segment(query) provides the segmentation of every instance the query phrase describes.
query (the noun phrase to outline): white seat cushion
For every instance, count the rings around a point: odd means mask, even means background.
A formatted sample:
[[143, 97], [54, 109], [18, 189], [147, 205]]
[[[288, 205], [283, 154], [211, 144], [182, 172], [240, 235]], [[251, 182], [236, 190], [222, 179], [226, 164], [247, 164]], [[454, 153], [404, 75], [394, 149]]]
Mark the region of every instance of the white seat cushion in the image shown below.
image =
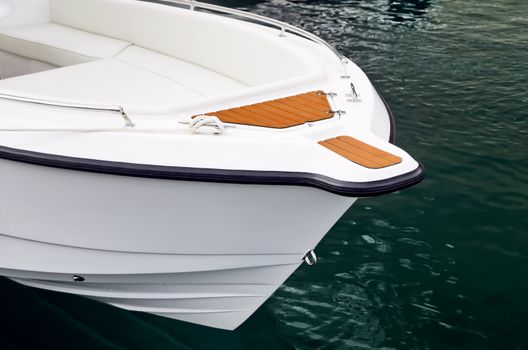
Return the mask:
[[136, 46], [131, 46], [115, 57], [119, 60], [162, 76], [175, 82], [176, 83], [196, 92], [203, 96], [211, 96], [247, 88], [247, 85], [226, 76], [199, 66], [162, 54]]
[[130, 42], [135, 45], [195, 64], [229, 77], [250, 86], [254, 86], [296, 79], [296, 85], [300, 82], [311, 83], [316, 79], [324, 78], [325, 72], [317, 61], [297, 48], [294, 42], [278, 36], [278, 31], [266, 30], [252, 24], [206, 13], [144, 1], [126, 0], [49, 0], [51, 21], [60, 24]]
[[51, 22], [42, 24], [17, 27], [3, 28], [0, 29], [0, 50], [2, 50], [57, 66], [65, 66], [88, 62], [99, 59], [110, 58], [115, 56], [130, 44], [126, 42], [60, 25]]

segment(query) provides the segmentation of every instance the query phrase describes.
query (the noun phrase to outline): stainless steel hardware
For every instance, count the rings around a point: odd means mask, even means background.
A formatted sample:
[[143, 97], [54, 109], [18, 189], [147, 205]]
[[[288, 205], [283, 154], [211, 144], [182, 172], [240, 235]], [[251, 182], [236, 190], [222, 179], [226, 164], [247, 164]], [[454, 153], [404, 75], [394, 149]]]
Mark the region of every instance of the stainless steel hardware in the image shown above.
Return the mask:
[[352, 83], [350, 83], [351, 91], [351, 93], [344, 95], [348, 97], [349, 97], [348, 102], [360, 102], [359, 95], [356, 90], [355, 85]]
[[125, 122], [125, 126], [130, 127], [134, 127], [135, 123], [130, 119], [124, 110], [122, 106], [103, 106], [87, 104], [81, 104], [57, 101], [48, 100], [19, 96], [4, 94], [0, 94], [0, 99], [18, 102], [54, 107], [74, 109], [90, 111], [94, 111], [109, 112], [119, 113]]
[[318, 260], [318, 259], [314, 251], [315, 250], [310, 250], [303, 258], [304, 262], [309, 266], [314, 266], [317, 264]]

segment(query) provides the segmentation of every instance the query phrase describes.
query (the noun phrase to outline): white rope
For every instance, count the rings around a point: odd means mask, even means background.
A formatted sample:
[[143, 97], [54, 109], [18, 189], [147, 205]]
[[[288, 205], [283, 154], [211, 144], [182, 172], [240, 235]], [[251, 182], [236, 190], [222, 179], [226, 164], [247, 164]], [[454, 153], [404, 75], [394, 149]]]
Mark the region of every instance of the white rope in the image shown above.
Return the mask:
[[194, 134], [200, 133], [200, 129], [204, 128], [204, 127], [209, 129], [209, 131], [216, 135], [221, 135], [225, 133], [225, 126], [223, 122], [219, 118], [215, 116], [205, 115], [199, 115], [191, 119], [189, 126]]

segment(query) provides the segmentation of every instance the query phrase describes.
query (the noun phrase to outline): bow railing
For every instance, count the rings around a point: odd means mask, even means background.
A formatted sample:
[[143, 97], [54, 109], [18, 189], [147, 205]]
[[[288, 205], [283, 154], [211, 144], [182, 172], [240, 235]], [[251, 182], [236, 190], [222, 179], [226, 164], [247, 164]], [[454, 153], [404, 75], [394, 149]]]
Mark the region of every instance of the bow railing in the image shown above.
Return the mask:
[[39, 99], [29, 97], [19, 96], [7, 94], [0, 94], [0, 99], [11, 101], [38, 105], [81, 110], [89, 111], [110, 112], [118, 113], [122, 117], [125, 122], [125, 127], [134, 127], [135, 123], [129, 118], [125, 111], [123, 107], [115, 105], [109, 106], [86, 104], [66, 102], [49, 100]]

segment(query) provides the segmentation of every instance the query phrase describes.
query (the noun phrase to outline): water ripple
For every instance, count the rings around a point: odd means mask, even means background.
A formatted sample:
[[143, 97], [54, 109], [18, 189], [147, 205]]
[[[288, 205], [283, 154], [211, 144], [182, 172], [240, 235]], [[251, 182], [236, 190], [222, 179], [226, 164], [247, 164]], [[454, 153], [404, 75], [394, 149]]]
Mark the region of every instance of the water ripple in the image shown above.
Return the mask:
[[[528, 145], [527, 81], [528, 77], [528, 3], [510, 0], [496, 2], [489, 0], [469, 3], [448, 1], [361, 1], [357, 0], [305, 1], [272, 0], [249, 7], [252, 11], [292, 22], [325, 38], [358, 63], [369, 75], [388, 100], [397, 117], [398, 143], [425, 164], [428, 177], [420, 186], [384, 197], [359, 201], [338, 223], [317, 250], [323, 261], [314, 269], [302, 269], [285, 284], [299, 287], [311, 280], [322, 287], [303, 295], [302, 300], [316, 300], [326, 305], [315, 322], [305, 317], [306, 331], [298, 335], [298, 328], [289, 332], [289, 323], [298, 321], [299, 312], [281, 316], [281, 330], [296, 348], [316, 347], [366, 349], [490, 348], [517, 349], [528, 347], [528, 341], [520, 324], [528, 324], [528, 303], [522, 295], [528, 294], [528, 266], [526, 262], [528, 247], [528, 160], [525, 149]], [[281, 309], [293, 302], [282, 290], [270, 303], [272, 309]]]

